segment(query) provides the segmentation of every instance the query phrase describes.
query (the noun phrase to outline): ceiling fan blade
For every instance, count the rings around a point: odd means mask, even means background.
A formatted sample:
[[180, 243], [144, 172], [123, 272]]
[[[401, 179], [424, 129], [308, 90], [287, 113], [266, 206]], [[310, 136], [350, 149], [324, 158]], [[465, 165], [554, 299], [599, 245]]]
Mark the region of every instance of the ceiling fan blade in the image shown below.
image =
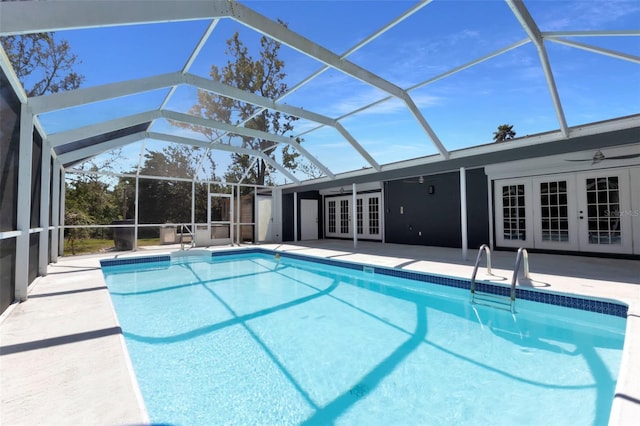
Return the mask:
[[616, 156], [606, 157], [606, 159], [625, 159], [636, 158], [640, 157], [640, 154], [627, 154], [629, 155], [624, 155]]
[[593, 161], [593, 159], [565, 159], [565, 161], [576, 162], [582, 162], [589, 161]]

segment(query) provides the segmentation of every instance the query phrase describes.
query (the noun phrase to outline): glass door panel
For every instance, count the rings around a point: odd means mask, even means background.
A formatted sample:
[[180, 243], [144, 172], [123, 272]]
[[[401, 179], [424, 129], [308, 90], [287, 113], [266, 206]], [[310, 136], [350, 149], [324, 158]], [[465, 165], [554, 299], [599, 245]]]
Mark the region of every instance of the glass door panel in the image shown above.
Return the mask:
[[533, 247], [533, 220], [531, 212], [532, 201], [531, 188], [531, 180], [526, 179], [522, 179], [514, 180], [503, 180], [495, 182], [496, 215], [496, 241], [499, 246], [518, 247]]
[[629, 176], [628, 171], [620, 172], [602, 172], [582, 173], [578, 175], [578, 208], [580, 249], [586, 251], [610, 252], [619, 253], [630, 253], [632, 248], [632, 236], [631, 217], [623, 213], [630, 210]]
[[537, 214], [535, 219], [536, 225], [534, 230], [535, 234], [535, 247], [540, 248], [571, 250], [577, 250], [576, 226], [577, 214], [575, 206], [575, 181], [573, 176], [547, 176], [533, 180], [534, 199], [537, 205], [534, 210]]
[[335, 197], [325, 199], [325, 211], [327, 212], [325, 222], [325, 233], [327, 237], [347, 238], [352, 237], [351, 230], [351, 195], [347, 196]]

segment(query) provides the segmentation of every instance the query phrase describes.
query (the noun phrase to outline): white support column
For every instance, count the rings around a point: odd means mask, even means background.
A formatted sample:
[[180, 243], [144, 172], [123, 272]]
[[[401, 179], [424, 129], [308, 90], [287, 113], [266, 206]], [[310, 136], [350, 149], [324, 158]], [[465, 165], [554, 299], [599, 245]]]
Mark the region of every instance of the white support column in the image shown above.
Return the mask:
[[49, 261], [48, 257], [49, 247], [49, 217], [50, 195], [50, 190], [51, 154], [48, 148], [49, 144], [43, 140], [42, 148], [41, 163], [41, 188], [40, 211], [40, 226], [43, 230], [40, 232], [39, 249], [39, 275], [43, 276], [47, 276], [47, 268]]
[[16, 239], [15, 295], [15, 299], [22, 301], [27, 301], [29, 263], [29, 244], [30, 234], [29, 234], [31, 214], [31, 191], [32, 159], [33, 131], [33, 115], [30, 108], [27, 104], [23, 103], [21, 107], [19, 156], [18, 171], [17, 216], [17, 225], [16, 230], [22, 232]]
[[235, 220], [235, 215], [234, 200], [235, 186], [231, 185], [230, 211], [230, 241], [232, 246], [233, 246], [235, 233], [234, 234]]
[[[253, 190], [253, 207], [254, 211], [253, 230], [253, 242], [258, 244], [258, 238], [259, 232], [258, 227], [259, 221], [258, 200], [257, 196], [258, 192], [258, 187], [254, 185]], [[271, 220], [273, 223], [273, 212], [272, 214]]]
[[466, 184], [466, 172], [464, 167], [460, 167], [460, 209], [461, 231], [462, 259], [465, 260], [467, 259], [468, 242], [467, 229], [467, 207]]
[[489, 244], [490, 248], [493, 252], [494, 248], [494, 234], [493, 219], [494, 215], [493, 208], [492, 196], [493, 190], [492, 192], [491, 178], [487, 175], [487, 188], [488, 188], [487, 192], [488, 196], [487, 204], [488, 208], [488, 214]]
[[293, 215], [294, 223], [294, 242], [298, 242], [298, 211], [297, 207], [298, 199], [297, 192], [294, 192], [294, 207], [293, 205], [294, 211]]
[[[211, 207], [212, 209], [211, 200], [211, 183], [207, 181], [207, 215], [206, 219], [207, 227], [207, 236], [206, 240], [209, 241], [211, 238]], [[195, 238], [195, 233], [193, 229], [192, 232], [194, 236], [191, 238]]]
[[58, 251], [59, 255], [64, 255], [64, 236], [65, 214], [66, 186], [66, 182], [65, 171], [63, 167], [60, 172], [61, 173], [60, 182], [60, 194], [59, 217], [59, 238]]
[[140, 176], [136, 175], [135, 182], [135, 202], [134, 209], [135, 213], [134, 226], [134, 234], [133, 251], [136, 251], [138, 247], [138, 234], [139, 212], [139, 177]]
[[52, 206], [52, 225], [54, 228], [52, 234], [52, 239], [51, 243], [52, 251], [52, 262], [57, 262], [60, 252], [59, 247], [60, 217], [60, 197], [61, 199], [60, 183], [61, 167], [57, 160], [54, 160], [53, 169], [53, 176], [51, 200]]
[[386, 205], [385, 203], [386, 185], [384, 182], [381, 187], [380, 213], [379, 211], [380, 219], [381, 241], [382, 243], [386, 243], [385, 229], [386, 215]]
[[240, 185], [237, 185], [237, 194], [236, 205], [237, 209], [236, 216], [236, 243], [239, 247], [240, 244], [241, 234], [240, 228], [241, 218], [241, 189]]
[[194, 179], [192, 182], [192, 190], [191, 211], [191, 225], [192, 233], [195, 237], [195, 186], [196, 184]]
[[357, 249], [358, 242], [357, 235], [357, 190], [356, 185], [354, 182], [352, 185], [352, 221], [353, 241], [353, 245], [354, 249]]

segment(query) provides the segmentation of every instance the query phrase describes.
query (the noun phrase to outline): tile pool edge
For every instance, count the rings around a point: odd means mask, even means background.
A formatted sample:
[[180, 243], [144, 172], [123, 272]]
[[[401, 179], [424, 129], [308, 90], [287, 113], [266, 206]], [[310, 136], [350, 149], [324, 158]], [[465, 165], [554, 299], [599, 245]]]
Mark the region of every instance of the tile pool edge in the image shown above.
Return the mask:
[[[274, 255], [278, 254], [282, 257], [300, 260], [309, 260], [318, 263], [346, 268], [361, 271], [366, 268], [375, 274], [379, 274], [462, 289], [470, 289], [470, 281], [465, 279], [417, 271], [410, 271], [389, 267], [385, 267], [350, 261], [333, 259], [305, 254], [304, 255], [263, 248], [252, 247], [229, 250], [221, 250], [211, 251], [211, 257], [256, 253], [261, 254]], [[516, 299], [570, 308], [619, 317], [627, 318], [629, 306], [622, 302], [584, 296], [579, 296], [539, 289], [527, 289], [516, 286]], [[170, 254], [160, 255], [129, 257], [114, 259], [100, 259], [101, 267], [149, 263], [165, 261], [169, 261], [173, 258]], [[504, 296], [509, 296], [510, 286], [505, 284], [476, 281], [476, 286], [479, 291]]]

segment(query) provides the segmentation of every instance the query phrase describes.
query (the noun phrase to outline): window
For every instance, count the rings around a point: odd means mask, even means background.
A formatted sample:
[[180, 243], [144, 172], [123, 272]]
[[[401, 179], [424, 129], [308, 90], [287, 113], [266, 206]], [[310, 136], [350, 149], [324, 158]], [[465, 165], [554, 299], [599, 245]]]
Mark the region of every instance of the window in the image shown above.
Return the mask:
[[567, 181], [564, 180], [549, 182], [540, 182], [540, 189], [541, 227], [541, 233], [542, 241], [565, 242], [569, 241], [568, 195], [567, 192]]
[[331, 233], [335, 233], [336, 231], [336, 202], [334, 201], [329, 201], [328, 204], [328, 232]]
[[344, 199], [340, 201], [340, 233], [345, 234], [349, 233], [349, 199]]
[[369, 234], [373, 235], [377, 235], [380, 233], [379, 212], [379, 197], [371, 197], [368, 202], [369, 206]]
[[614, 176], [606, 177], [590, 178], [586, 179], [587, 213], [587, 223], [589, 239], [589, 244], [621, 244], [620, 214], [619, 187], [618, 177]]
[[363, 199], [359, 197], [356, 201], [356, 206], [357, 228], [357, 233], [361, 235], [362, 233], [363, 235]]
[[525, 189], [524, 185], [507, 185], [502, 187], [503, 213], [503, 228], [505, 240], [526, 240], [526, 236]]

